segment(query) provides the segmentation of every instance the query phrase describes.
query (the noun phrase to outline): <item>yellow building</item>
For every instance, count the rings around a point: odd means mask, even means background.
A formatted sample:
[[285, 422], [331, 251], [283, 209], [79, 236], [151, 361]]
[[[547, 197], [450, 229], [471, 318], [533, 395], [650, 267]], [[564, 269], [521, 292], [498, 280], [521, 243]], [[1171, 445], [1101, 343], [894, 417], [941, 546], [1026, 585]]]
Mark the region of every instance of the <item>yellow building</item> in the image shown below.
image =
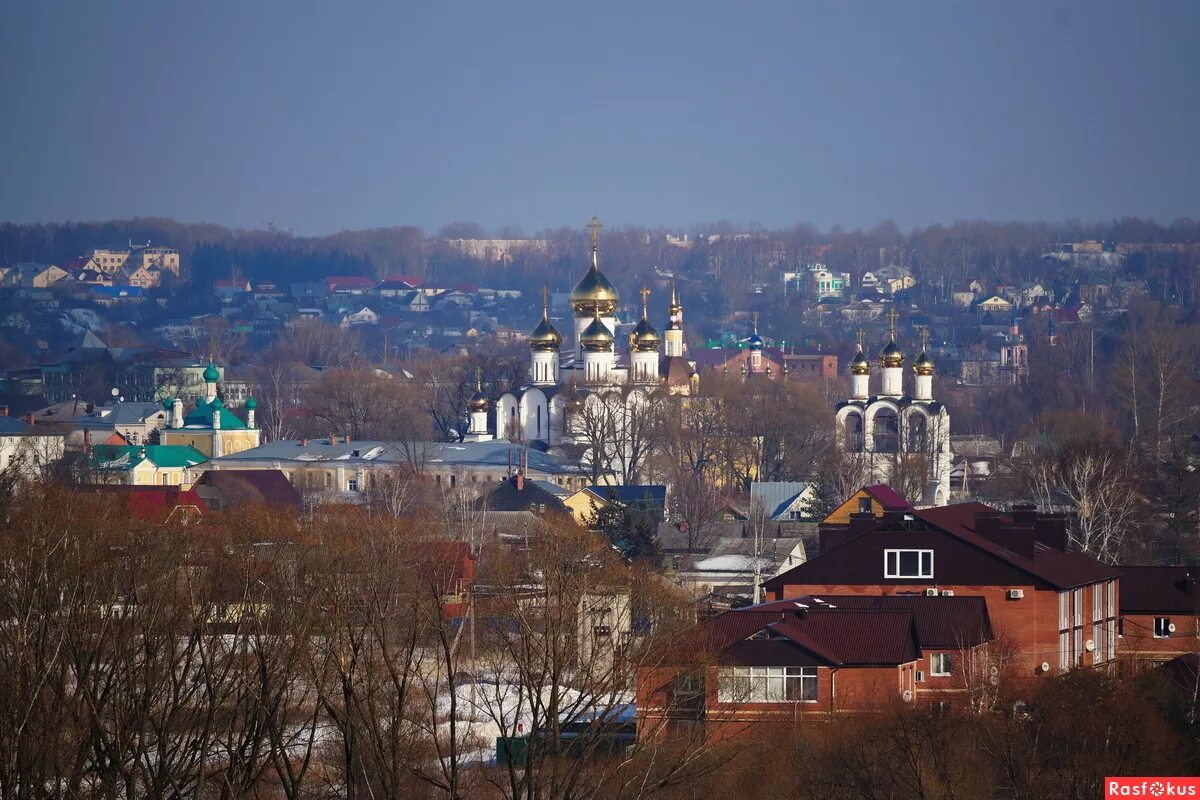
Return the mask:
[[188, 489], [195, 480], [191, 470], [208, 460], [204, 455], [192, 447], [176, 445], [97, 445], [92, 449], [90, 464], [94, 482], [144, 486], [172, 486]]
[[244, 421], [228, 409], [217, 395], [217, 385], [220, 375], [215, 365], [211, 364], [203, 372], [205, 387], [204, 396], [199, 399], [195, 409], [185, 416], [183, 412], [183, 401], [179, 398], [164, 400], [164, 407], [170, 411], [170, 420], [167, 427], [160, 431], [160, 442], [165, 445], [192, 447], [208, 458], [218, 458], [258, 447], [260, 443], [260, 432], [255, 423], [256, 400], [251, 396], [246, 398], [244, 406], [248, 418]]

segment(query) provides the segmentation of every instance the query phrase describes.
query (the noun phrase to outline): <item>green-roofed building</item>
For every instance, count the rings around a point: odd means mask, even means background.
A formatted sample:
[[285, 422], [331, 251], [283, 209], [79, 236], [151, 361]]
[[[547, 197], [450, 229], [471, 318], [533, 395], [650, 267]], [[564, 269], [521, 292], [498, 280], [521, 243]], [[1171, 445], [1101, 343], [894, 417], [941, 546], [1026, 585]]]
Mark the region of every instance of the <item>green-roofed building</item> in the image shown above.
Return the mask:
[[131, 485], [190, 487], [200, 474], [197, 468], [208, 461], [208, 457], [192, 446], [159, 444], [161, 445], [97, 445], [91, 449], [89, 463], [92, 479], [98, 483], [113, 483]]

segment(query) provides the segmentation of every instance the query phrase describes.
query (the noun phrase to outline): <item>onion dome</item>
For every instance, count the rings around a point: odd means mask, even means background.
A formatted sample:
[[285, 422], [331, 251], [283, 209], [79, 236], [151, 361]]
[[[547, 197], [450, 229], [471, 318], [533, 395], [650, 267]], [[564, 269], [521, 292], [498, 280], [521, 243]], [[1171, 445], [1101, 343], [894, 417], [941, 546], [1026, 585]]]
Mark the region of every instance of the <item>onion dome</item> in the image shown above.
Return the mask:
[[528, 341], [531, 349], [537, 351], [556, 351], [560, 349], [562, 337], [550, 321], [548, 315], [548, 289], [543, 286], [543, 316], [538, 325], [529, 337]]
[[257, 403], [254, 397], [252, 396], [248, 396], [244, 404], [244, 409], [251, 411], [255, 410], [257, 407]]
[[869, 375], [870, 371], [870, 362], [863, 351], [860, 345], [850, 363], [850, 372], [854, 375]]
[[889, 338], [888, 342], [880, 353], [880, 362], [883, 367], [888, 368], [903, 367], [904, 355], [895, 338], [895, 324], [897, 316], [895, 308], [888, 309], [888, 320], [889, 326], [888, 330]]
[[753, 318], [754, 319], [752, 336], [748, 339], [748, 346], [751, 351], [761, 351], [765, 345], [763, 338], [759, 335], [757, 327], [758, 325], [758, 314], [756, 312]]
[[636, 327], [631, 336], [631, 345], [633, 349], [642, 352], [654, 351], [659, 349], [661, 342], [661, 337], [646, 317], [643, 317]]
[[588, 227], [592, 230], [592, 258], [590, 268], [571, 291], [570, 300], [575, 313], [579, 316], [590, 314], [611, 314], [619, 305], [619, 295], [615, 287], [599, 269], [598, 258], [598, 231], [601, 225], [594, 216]]
[[169, 411], [173, 410], [173, 405], [174, 401], [173, 398], [167, 397], [162, 401], [162, 405], [165, 410]]
[[468, 409], [472, 412], [485, 412], [488, 410], [489, 402], [487, 395], [482, 392], [481, 377], [481, 370], [477, 368], [476, 373], [476, 391], [468, 401]]
[[614, 337], [599, 316], [599, 310], [595, 310], [592, 322], [585, 328], [580, 337], [580, 344], [584, 350], [594, 352], [608, 352], [613, 349]]
[[226, 408], [221, 398], [219, 397], [214, 398], [210, 405], [211, 409], [221, 409]]
[[662, 341], [661, 336], [648, 319], [648, 308], [647, 303], [650, 292], [644, 286], [642, 290], [643, 310], [643, 315], [630, 337], [631, 349], [642, 352], [658, 351]]
[[478, 391], [471, 396], [468, 402], [468, 407], [471, 412], [487, 412], [490, 400], [482, 391]]
[[923, 349], [914, 362], [912, 367], [914, 374], [921, 376], [926, 376], [933, 375], [935, 366], [934, 362], [925, 349]]
[[880, 362], [883, 367], [888, 368], [902, 367], [904, 360], [904, 354], [894, 338], [890, 338], [888, 344], [880, 351]]
[[206, 382], [213, 383], [219, 381], [220, 377], [219, 371], [214, 364], [210, 362], [209, 364], [202, 374], [203, 380]]

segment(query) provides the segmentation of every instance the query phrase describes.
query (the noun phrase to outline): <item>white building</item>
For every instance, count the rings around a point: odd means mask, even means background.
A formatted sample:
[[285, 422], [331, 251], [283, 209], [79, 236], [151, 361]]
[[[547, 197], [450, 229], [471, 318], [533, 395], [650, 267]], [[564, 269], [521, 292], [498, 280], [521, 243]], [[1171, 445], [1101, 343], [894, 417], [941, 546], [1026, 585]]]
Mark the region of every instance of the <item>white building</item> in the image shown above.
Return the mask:
[[924, 346], [912, 366], [912, 392], [905, 391], [904, 368], [905, 357], [895, 338], [895, 309], [889, 311], [889, 340], [879, 355], [881, 379], [877, 394], [871, 392], [871, 365], [859, 342], [859, 348], [850, 365], [852, 387], [850, 399], [839, 404], [836, 414], [836, 429], [839, 445], [847, 457], [860, 463], [872, 482], [889, 484], [903, 495], [921, 498], [926, 505], [945, 505], [949, 500], [951, 461], [949, 412], [933, 395], [934, 363]]

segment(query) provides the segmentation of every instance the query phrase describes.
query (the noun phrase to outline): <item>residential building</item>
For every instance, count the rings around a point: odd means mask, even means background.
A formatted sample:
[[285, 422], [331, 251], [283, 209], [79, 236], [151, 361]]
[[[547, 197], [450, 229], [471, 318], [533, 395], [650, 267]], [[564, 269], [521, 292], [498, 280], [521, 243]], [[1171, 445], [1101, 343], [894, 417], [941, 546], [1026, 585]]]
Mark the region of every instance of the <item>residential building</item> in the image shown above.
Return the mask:
[[662, 665], [639, 670], [637, 683], [639, 730], [643, 736], [669, 731], [674, 726], [702, 726], [704, 736], [716, 741], [738, 736], [752, 726], [775, 722], [793, 724], [800, 718], [823, 719], [834, 713], [876, 711], [892, 703], [929, 699], [948, 700], [965, 695], [966, 684], [955, 671], [969, 659], [961, 657], [986, 647], [993, 637], [985, 602], [972, 597], [868, 597], [811, 595], [733, 610], [709, 619], [662, 659]]
[[202, 498], [210, 510], [219, 512], [234, 509], [246, 505], [258, 505], [284, 510], [300, 511], [302, 504], [301, 494], [280, 470], [229, 470], [208, 470], [202, 473], [192, 488], [198, 497]]
[[667, 491], [666, 485], [642, 485], [631, 484], [609, 486], [599, 485], [587, 486], [571, 494], [562, 500], [564, 504], [578, 523], [584, 525], [589, 524], [599, 511], [614, 503], [624, 506], [636, 513], [647, 513], [656, 517], [660, 523], [665, 515]]
[[751, 519], [755, 520], [760, 513], [762, 521], [775, 523], [786, 522], [811, 522], [816, 520], [808, 509], [816, 499], [816, 484], [809, 482], [777, 481], [773, 482], [755, 482], [750, 483]]
[[32, 479], [40, 477], [49, 466], [63, 458], [65, 450], [65, 436], [61, 429], [56, 426], [36, 424], [34, 415], [30, 414], [24, 420], [9, 416], [7, 407], [0, 407], [0, 474], [16, 474], [19, 478]]
[[870, 514], [852, 514], [847, 526], [822, 526], [820, 555], [763, 584], [774, 600], [825, 594], [888, 595], [916, 594], [984, 597], [994, 633], [1012, 645], [1017, 673], [1028, 677], [1065, 671], [1076, 666], [1106, 666], [1117, 660], [1117, 594], [1120, 571], [1084, 554], [1067, 550], [1066, 518], [1042, 514], [1024, 505], [1006, 516], [982, 503], [971, 502], [925, 509], [886, 510], [881, 520]]
[[160, 403], [129, 401], [115, 399], [110, 404], [98, 406], [89, 404], [82, 415], [76, 417], [68, 422], [69, 428], [70, 444], [77, 447], [104, 442], [115, 433], [125, 442], [132, 445], [142, 445], [152, 443], [157, 432], [167, 425], [168, 413]]
[[1125, 566], [1120, 568], [1120, 585], [1119, 656], [1123, 663], [1135, 668], [1165, 663], [1184, 654], [1200, 652], [1200, 566]]

